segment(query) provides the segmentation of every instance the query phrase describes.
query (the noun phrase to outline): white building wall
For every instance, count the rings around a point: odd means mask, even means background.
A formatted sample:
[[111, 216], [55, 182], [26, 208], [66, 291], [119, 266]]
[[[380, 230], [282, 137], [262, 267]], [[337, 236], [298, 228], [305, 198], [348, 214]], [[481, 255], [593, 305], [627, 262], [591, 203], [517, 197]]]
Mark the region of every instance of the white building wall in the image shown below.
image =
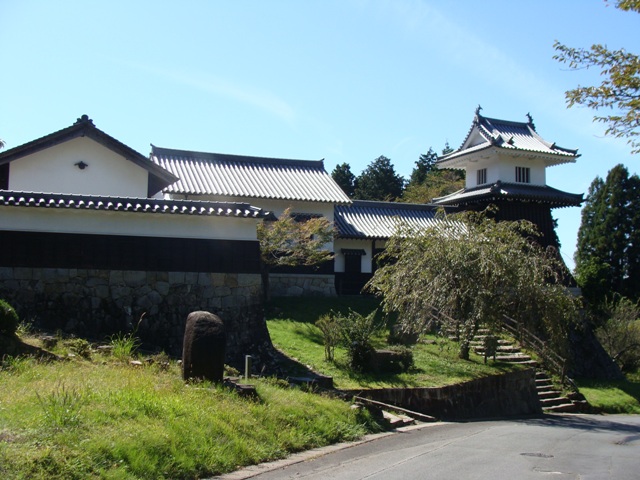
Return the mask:
[[60, 209], [25, 207], [0, 207], [0, 230], [19, 231], [110, 235], [123, 235], [151, 237], [188, 238], [238, 240], [256, 240], [256, 219], [228, 217], [192, 216], [169, 214], [153, 214], [129, 212], [113, 212], [67, 209]]
[[499, 173], [499, 179], [504, 182], [515, 183], [515, 178], [516, 167], [526, 167], [530, 168], [530, 184], [535, 185], [544, 186], [546, 183], [545, 164], [542, 160], [523, 157], [502, 156], [498, 165], [500, 170]]
[[544, 161], [525, 157], [516, 157], [501, 155], [500, 157], [488, 159], [478, 159], [477, 161], [469, 162], [466, 167], [466, 188], [473, 188], [478, 186], [477, 179], [477, 171], [485, 167], [487, 171], [487, 180], [485, 184], [491, 185], [499, 181], [510, 183], [515, 183], [515, 166], [530, 168], [530, 184], [544, 186], [546, 183], [546, 174]]
[[[148, 183], [148, 171], [89, 138], [80, 137], [64, 143], [53, 146], [13, 161], [10, 166], [9, 181], [9, 189], [19, 191], [84, 194], [91, 195], [137, 197], [142, 198], [147, 197]], [[81, 161], [89, 165], [81, 170], [75, 164]]]

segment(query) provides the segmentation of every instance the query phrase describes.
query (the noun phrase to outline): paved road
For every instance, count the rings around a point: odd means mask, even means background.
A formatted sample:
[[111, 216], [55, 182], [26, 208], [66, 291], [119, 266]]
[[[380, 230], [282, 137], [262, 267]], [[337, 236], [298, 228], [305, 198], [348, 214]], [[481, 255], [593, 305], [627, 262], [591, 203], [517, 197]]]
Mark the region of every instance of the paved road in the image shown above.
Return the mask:
[[546, 415], [539, 418], [529, 419], [436, 424], [386, 437], [251, 477], [257, 480], [280, 479], [362, 479], [379, 480], [408, 479], [523, 479], [589, 479], [640, 480], [640, 416], [552, 415]]

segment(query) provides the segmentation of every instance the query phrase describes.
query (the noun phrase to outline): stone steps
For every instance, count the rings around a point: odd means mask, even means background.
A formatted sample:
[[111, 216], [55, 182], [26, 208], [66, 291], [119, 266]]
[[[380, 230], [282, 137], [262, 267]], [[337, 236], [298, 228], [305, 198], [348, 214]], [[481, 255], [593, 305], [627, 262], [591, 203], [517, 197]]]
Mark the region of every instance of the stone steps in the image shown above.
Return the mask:
[[[530, 365], [536, 369], [536, 377], [535, 382], [538, 395], [543, 412], [548, 413], [567, 413], [580, 411], [582, 406], [563, 395], [555, 386], [546, 372], [542, 370], [536, 361], [532, 359], [529, 355], [522, 353], [519, 347], [514, 345], [511, 341], [503, 339], [499, 339], [496, 357], [496, 361], [500, 361], [508, 363], [516, 363], [522, 365]], [[484, 339], [491, 333], [486, 329], [480, 329], [471, 344], [474, 351], [480, 355], [484, 355]]]

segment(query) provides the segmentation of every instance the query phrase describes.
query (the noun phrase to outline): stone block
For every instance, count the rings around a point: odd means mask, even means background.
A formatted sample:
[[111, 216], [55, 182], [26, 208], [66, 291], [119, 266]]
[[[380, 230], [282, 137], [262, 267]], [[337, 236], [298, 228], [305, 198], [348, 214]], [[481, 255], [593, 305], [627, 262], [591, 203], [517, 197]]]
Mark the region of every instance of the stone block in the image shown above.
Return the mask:
[[112, 285], [117, 285], [124, 284], [124, 272], [119, 270], [112, 270], [109, 275], [109, 284]]
[[185, 273], [183, 272], [169, 272], [168, 275], [168, 282], [173, 285], [182, 284], [186, 283], [185, 282]]
[[170, 289], [170, 285], [168, 282], [164, 281], [158, 281], [155, 285], [156, 290], [160, 295], [165, 296], [169, 293]]
[[134, 287], [138, 287], [146, 284], [147, 280], [146, 276], [146, 272], [142, 271], [125, 271], [123, 276], [124, 280], [124, 283], [128, 286]]

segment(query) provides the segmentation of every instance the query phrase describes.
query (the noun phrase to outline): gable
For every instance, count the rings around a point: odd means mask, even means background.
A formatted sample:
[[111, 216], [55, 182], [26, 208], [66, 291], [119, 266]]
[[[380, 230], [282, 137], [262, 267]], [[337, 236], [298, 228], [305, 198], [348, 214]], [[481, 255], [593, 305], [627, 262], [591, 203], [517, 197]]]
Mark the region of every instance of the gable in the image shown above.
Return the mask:
[[8, 189], [16, 191], [47, 192], [128, 197], [146, 197], [148, 192], [148, 171], [103, 145], [88, 137], [78, 137], [23, 156], [11, 162], [9, 169]]
[[[176, 177], [169, 172], [156, 165], [147, 158], [126, 145], [95, 127], [92, 120], [84, 115], [71, 126], [6, 151], [0, 154], [0, 189], [13, 188], [17, 185], [39, 187], [44, 187], [43, 192], [50, 192], [57, 191], [60, 183], [65, 186], [69, 185], [69, 180], [62, 180], [60, 171], [56, 171], [53, 178], [49, 178], [50, 184], [44, 183], [45, 178], [34, 170], [34, 164], [28, 165], [24, 163], [16, 164], [19, 160], [30, 157], [42, 162], [44, 157], [38, 155], [48, 151], [54, 155], [60, 155], [61, 150], [56, 148], [78, 139], [89, 139], [95, 143], [94, 148], [98, 145], [111, 152], [115, 157], [123, 159], [147, 172], [144, 180], [140, 183], [138, 170], [129, 168], [120, 173], [123, 178], [130, 171], [137, 171], [136, 177], [127, 182], [124, 189], [116, 191], [114, 195], [124, 192], [135, 192], [136, 196], [143, 197], [152, 196], [168, 185], [176, 181]], [[75, 167], [83, 171], [88, 164], [84, 159], [74, 162]], [[74, 193], [78, 190], [85, 191], [84, 187], [72, 182], [73, 188], [63, 193]], [[25, 168], [33, 178], [24, 178]], [[14, 186], [11, 186], [11, 178], [15, 173]], [[97, 158], [102, 161], [105, 154], [99, 154]], [[73, 147], [84, 148], [75, 143]], [[88, 154], [85, 147], [82, 155]], [[131, 183], [136, 184], [132, 190]], [[106, 180], [112, 180], [111, 175]], [[143, 182], [146, 188], [141, 188]]]

